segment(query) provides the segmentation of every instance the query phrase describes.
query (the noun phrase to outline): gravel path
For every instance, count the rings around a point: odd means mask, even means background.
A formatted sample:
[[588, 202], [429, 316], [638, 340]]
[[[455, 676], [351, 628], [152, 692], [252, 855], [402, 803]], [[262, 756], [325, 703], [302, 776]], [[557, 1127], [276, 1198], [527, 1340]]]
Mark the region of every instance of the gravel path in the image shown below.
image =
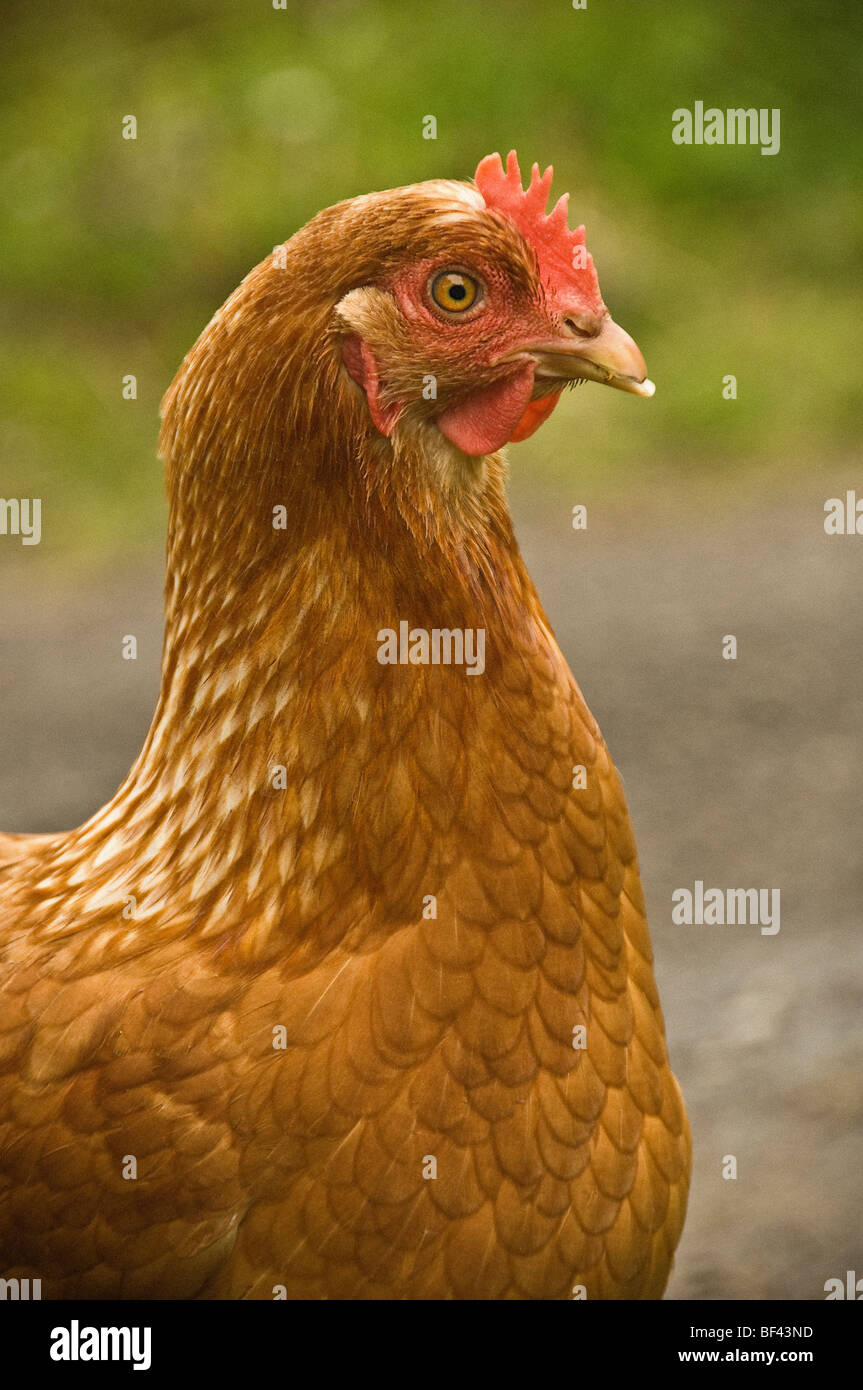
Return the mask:
[[[657, 504], [616, 498], [614, 509], [591, 505], [587, 531], [571, 531], [568, 501], [539, 513], [523, 491], [514, 504], [521, 543], [554, 627], [623, 775], [637, 834], [671, 1050], [692, 1119], [696, 1152], [690, 1212], [668, 1293], [671, 1298], [822, 1299], [825, 1279], [863, 1268], [863, 1013], [861, 691], [863, 538], [826, 538], [822, 526], [823, 500], [853, 485], [853, 477], [833, 486], [812, 482], [779, 506], [755, 495], [719, 517], [696, 507], [669, 518]], [[5, 830], [46, 830], [75, 825], [108, 799], [128, 769], [146, 732], [157, 692], [161, 618], [161, 561], [77, 583], [11, 551], [12, 539], [2, 537], [0, 647], [0, 826]], [[780, 888], [781, 930], [770, 937], [754, 926], [675, 926], [671, 921], [672, 892], [700, 880], [707, 886]], [[121, 638], [137, 635], [139, 660], [120, 660]], [[738, 660], [722, 660], [722, 637], [738, 638]], [[721, 1177], [725, 1154], [737, 1159], [737, 1180]]]

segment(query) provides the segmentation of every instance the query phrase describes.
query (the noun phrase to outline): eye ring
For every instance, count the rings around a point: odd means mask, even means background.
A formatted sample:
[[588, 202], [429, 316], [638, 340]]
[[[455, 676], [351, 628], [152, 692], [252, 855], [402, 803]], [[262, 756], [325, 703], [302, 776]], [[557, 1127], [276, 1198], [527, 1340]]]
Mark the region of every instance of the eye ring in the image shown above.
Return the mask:
[[483, 297], [483, 286], [479, 279], [471, 273], [458, 267], [445, 267], [436, 271], [429, 280], [428, 295], [435, 309], [443, 313], [448, 317], [460, 317], [481, 304]]

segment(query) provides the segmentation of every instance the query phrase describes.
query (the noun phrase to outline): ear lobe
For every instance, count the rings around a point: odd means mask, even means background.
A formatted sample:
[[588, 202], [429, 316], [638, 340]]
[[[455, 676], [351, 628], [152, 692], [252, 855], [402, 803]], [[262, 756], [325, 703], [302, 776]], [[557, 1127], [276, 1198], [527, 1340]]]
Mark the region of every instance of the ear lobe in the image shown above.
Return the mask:
[[387, 437], [391, 435], [401, 413], [401, 407], [396, 403], [385, 406], [380, 401], [380, 380], [376, 361], [369, 347], [357, 334], [344, 338], [342, 345], [342, 355], [344, 364], [350, 376], [365, 392], [372, 420], [377, 430]]

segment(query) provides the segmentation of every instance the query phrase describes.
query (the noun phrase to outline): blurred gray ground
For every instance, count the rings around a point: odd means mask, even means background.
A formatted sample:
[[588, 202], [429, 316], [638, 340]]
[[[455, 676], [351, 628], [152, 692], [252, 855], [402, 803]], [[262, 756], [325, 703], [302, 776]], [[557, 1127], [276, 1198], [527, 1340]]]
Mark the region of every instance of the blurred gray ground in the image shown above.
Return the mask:
[[[815, 479], [783, 503], [780, 486], [738, 500], [736, 511], [715, 512], [715, 479], [703, 505], [672, 516], [642, 497], [590, 507], [587, 532], [571, 531], [569, 495], [554, 506], [532, 502], [524, 475], [513, 505], [520, 541], [555, 630], [623, 776], [637, 835], [673, 1063], [684, 1091], [694, 1130], [695, 1162], [689, 1214], [669, 1291], [670, 1298], [821, 1299], [826, 1278], [863, 1271], [863, 1013], [861, 691], [863, 538], [824, 537], [822, 503], [854, 483], [850, 477], [833, 487]], [[11, 556], [12, 538], [0, 542], [0, 829], [70, 828], [108, 799], [125, 774], [145, 735], [157, 692], [161, 624], [161, 562], [125, 573], [120, 563], [96, 580], [40, 570], [37, 550]], [[698, 879], [707, 886], [781, 889], [781, 931], [764, 937], [756, 926], [673, 926], [670, 895]], [[738, 661], [722, 660], [721, 639], [730, 632], [738, 638]], [[137, 635], [138, 661], [121, 660], [121, 638]], [[735, 1154], [739, 1177], [723, 1181], [722, 1160]]]

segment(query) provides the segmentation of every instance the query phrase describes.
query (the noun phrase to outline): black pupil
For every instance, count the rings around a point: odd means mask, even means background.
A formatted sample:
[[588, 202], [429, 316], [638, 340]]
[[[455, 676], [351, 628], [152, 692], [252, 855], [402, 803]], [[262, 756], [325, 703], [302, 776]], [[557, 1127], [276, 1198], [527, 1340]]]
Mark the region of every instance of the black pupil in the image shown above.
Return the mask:
[[463, 284], [455, 283], [450, 286], [449, 292], [452, 299], [459, 300], [463, 299], [466, 295], [466, 288]]

